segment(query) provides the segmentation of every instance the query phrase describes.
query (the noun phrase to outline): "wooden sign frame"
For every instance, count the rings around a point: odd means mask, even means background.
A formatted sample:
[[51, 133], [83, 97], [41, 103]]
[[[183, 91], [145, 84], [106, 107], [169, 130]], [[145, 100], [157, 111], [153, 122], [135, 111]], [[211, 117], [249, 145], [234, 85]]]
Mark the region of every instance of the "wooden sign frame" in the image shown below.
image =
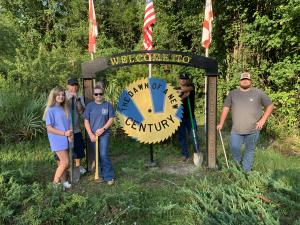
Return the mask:
[[[207, 118], [206, 122], [207, 126], [206, 135], [206, 143], [207, 167], [212, 169], [216, 167], [216, 127], [217, 105], [217, 87], [218, 65], [217, 61], [213, 58], [200, 56], [192, 53], [178, 51], [158, 50], [154, 50], [150, 51], [137, 51], [118, 53], [110, 56], [98, 58], [91, 61], [85, 62], [81, 65], [83, 82], [84, 94], [86, 102], [93, 100], [92, 93], [93, 84], [97, 73], [111, 68], [129, 66], [139, 64], [161, 64], [168, 64], [185, 66], [203, 69], [205, 70], [205, 76], [207, 76], [207, 82], [206, 87], [207, 93], [206, 100], [207, 104], [206, 106]], [[94, 154], [87, 150], [88, 164], [88, 169], [91, 170], [94, 164]]]

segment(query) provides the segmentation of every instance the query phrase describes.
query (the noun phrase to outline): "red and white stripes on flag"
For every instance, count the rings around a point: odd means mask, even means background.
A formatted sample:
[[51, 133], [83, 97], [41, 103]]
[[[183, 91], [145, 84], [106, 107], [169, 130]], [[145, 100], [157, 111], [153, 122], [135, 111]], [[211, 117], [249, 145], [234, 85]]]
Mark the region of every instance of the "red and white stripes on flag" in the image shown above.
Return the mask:
[[212, 1], [210, 0], [206, 0], [205, 11], [205, 15], [203, 23], [202, 40], [202, 46], [207, 49], [208, 49], [210, 44], [212, 40], [211, 34], [212, 30], [213, 11], [212, 8]]
[[98, 32], [95, 13], [94, 7], [93, 0], [89, 0], [89, 40], [88, 51], [91, 53], [95, 53], [96, 51], [96, 38], [98, 34]]
[[144, 13], [145, 13], [144, 20], [144, 38], [143, 45], [145, 50], [151, 50], [153, 49], [152, 34], [152, 26], [156, 21], [154, 7], [153, 1], [151, 0], [146, 0], [146, 7]]

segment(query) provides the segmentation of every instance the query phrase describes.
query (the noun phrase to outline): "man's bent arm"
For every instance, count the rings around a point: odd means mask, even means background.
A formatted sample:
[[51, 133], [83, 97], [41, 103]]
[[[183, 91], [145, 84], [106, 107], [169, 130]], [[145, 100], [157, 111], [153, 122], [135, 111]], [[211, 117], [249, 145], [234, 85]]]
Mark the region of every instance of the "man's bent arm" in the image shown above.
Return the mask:
[[271, 114], [273, 110], [273, 106], [274, 108], [273, 104], [269, 104], [271, 105], [267, 106], [265, 111], [263, 115], [260, 120], [256, 123], [256, 129], [262, 129], [263, 125], [264, 125], [268, 118]]

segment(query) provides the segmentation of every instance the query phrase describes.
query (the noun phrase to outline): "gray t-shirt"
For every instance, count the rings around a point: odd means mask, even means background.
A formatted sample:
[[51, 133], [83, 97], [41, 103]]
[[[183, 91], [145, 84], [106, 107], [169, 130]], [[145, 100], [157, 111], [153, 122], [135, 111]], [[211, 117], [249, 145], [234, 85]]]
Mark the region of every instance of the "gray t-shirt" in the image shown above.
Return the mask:
[[[77, 101], [75, 97], [74, 100], [74, 133], [79, 133], [80, 131], [79, 121], [80, 113], [78, 112], [77, 105], [78, 104], [77, 102], [79, 101], [83, 108], [84, 107], [85, 107], [84, 101], [82, 96], [77, 97], [78, 99]], [[66, 97], [68, 101], [70, 112], [72, 116], [72, 95], [69, 94], [67, 90], [66, 93]]]
[[257, 131], [255, 127], [257, 122], [261, 117], [263, 113], [263, 108], [268, 106], [273, 103], [268, 96], [261, 90], [256, 88], [252, 88], [248, 91], [241, 91], [239, 88], [234, 90], [230, 91], [224, 102], [224, 107], [230, 107], [232, 114], [232, 119], [233, 123], [232, 127], [232, 131], [238, 134], [248, 134], [253, 133]]

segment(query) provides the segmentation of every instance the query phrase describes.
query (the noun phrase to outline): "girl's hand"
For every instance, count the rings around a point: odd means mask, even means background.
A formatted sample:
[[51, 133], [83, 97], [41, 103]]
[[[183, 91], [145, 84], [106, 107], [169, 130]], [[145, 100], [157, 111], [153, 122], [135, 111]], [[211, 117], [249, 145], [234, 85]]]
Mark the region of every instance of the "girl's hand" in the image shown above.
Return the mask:
[[72, 136], [72, 130], [68, 130], [64, 132], [64, 136], [67, 136], [68, 137]]

